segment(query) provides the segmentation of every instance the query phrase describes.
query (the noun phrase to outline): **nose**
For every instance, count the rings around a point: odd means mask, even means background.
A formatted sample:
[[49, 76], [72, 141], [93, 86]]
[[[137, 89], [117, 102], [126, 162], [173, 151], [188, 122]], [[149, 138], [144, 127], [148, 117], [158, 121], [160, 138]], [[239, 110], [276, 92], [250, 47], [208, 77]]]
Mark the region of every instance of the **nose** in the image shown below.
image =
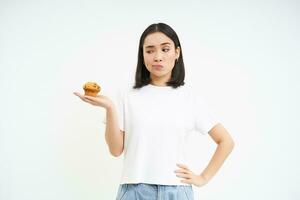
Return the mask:
[[154, 61], [156, 62], [160, 62], [162, 60], [162, 56], [161, 53], [157, 52], [156, 52], [154, 56]]

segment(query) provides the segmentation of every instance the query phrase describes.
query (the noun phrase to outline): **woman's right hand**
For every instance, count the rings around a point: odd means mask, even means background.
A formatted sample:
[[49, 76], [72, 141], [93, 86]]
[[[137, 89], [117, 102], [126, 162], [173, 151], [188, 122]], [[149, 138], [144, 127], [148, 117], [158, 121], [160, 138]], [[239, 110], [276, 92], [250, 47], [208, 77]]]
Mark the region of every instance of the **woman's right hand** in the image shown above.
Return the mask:
[[77, 92], [73, 92], [73, 94], [77, 96], [83, 101], [95, 106], [99, 106], [104, 108], [106, 109], [112, 106], [113, 104], [113, 102], [107, 97], [102, 95], [98, 95], [95, 97], [84, 95], [81, 94]]

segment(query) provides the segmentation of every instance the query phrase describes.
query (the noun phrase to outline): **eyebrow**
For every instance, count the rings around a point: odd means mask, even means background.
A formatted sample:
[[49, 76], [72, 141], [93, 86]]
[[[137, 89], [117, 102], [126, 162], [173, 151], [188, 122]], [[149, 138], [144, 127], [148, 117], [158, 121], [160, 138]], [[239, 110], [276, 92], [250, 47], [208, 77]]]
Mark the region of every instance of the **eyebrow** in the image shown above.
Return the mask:
[[[171, 45], [170, 44], [169, 42], [167, 42], [159, 44], [162, 46], [167, 44]], [[155, 46], [152, 45], [148, 45], [150, 46], [146, 46], [145, 48], [153, 48]]]

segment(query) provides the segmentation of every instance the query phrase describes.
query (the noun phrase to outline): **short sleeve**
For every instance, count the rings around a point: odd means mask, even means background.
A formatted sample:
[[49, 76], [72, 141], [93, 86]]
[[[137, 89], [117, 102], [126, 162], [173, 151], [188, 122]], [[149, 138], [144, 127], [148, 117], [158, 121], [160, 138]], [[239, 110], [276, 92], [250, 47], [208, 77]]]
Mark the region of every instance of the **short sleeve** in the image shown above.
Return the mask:
[[219, 121], [215, 114], [214, 114], [203, 99], [198, 96], [194, 96], [193, 98], [193, 102], [194, 124], [194, 129], [204, 135], [208, 134], [208, 133], [215, 125], [219, 123]]
[[[120, 130], [124, 131], [125, 118], [124, 105], [124, 90], [123, 92], [120, 88], [114, 95], [112, 95], [111, 99], [113, 102], [115, 106], [117, 114], [118, 120], [118, 122]], [[106, 124], [106, 112], [103, 118], [102, 123]]]

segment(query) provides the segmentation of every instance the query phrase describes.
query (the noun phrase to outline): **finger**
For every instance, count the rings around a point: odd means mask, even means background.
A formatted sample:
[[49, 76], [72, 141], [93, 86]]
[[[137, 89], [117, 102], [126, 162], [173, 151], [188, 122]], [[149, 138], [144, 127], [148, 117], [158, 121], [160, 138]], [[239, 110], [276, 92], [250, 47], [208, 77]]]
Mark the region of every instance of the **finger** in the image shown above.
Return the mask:
[[183, 183], [192, 184], [192, 180], [190, 179], [184, 179], [180, 181]]
[[189, 171], [185, 169], [181, 169], [183, 168], [176, 170], [173, 172], [184, 173], [189, 173]]
[[181, 173], [177, 173], [176, 176], [178, 177], [190, 179], [191, 177], [191, 175], [189, 174]]
[[78, 95], [77, 95], [81, 100], [85, 101], [86, 100], [84, 96]]
[[77, 96], [83, 101], [93, 105], [96, 105], [95, 102], [90, 100], [91, 99], [85, 98], [87, 97], [76, 92], [72, 92]]
[[73, 92], [73, 94], [81, 98], [85, 97], [84, 96], [77, 92]]
[[84, 98], [94, 101], [96, 101], [96, 98], [91, 96], [84, 95]]
[[86, 102], [94, 105], [94, 102], [89, 100], [89, 99], [82, 98], [82, 100]]
[[178, 166], [184, 169], [189, 170], [189, 169], [186, 165], [177, 163], [177, 167]]

